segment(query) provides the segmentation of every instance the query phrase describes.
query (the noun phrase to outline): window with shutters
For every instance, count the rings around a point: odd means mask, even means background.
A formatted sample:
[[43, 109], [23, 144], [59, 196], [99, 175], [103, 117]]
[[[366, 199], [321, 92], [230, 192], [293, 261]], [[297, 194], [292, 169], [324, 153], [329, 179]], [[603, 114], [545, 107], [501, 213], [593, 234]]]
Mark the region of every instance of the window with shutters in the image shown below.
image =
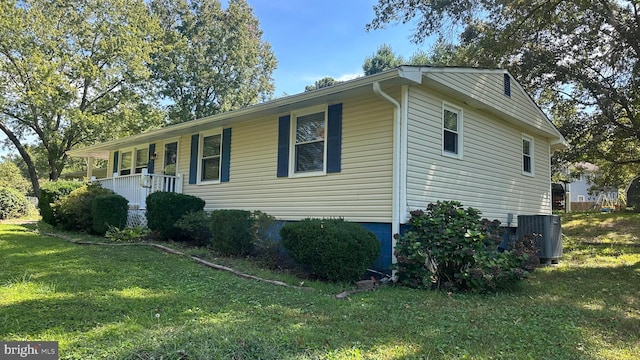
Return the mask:
[[313, 175], [324, 174], [326, 170], [326, 152], [327, 142], [325, 141], [327, 128], [326, 107], [317, 107], [298, 112], [292, 114], [291, 129], [291, 157], [290, 166], [292, 171], [290, 173], [296, 175]]
[[135, 174], [138, 174], [142, 172], [142, 169], [148, 168], [149, 158], [149, 151], [148, 147], [138, 147], [131, 149], [120, 150], [119, 172], [118, 172], [120, 176]]
[[199, 182], [220, 181], [220, 169], [222, 149], [222, 134], [218, 132], [211, 134], [205, 134], [200, 137], [200, 145], [199, 166], [198, 170], [199, 176], [198, 175]]

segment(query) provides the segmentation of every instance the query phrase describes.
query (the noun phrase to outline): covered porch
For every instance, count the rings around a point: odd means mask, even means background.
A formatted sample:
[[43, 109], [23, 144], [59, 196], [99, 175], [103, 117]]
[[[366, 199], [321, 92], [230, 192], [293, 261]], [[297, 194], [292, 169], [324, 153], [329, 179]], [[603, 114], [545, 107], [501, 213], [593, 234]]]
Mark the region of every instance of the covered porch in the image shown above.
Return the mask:
[[150, 194], [156, 192], [169, 192], [182, 193], [182, 177], [179, 173], [175, 176], [159, 174], [149, 174], [145, 168], [140, 174], [123, 175], [119, 176], [115, 173], [113, 177], [107, 178], [97, 179], [93, 177], [89, 180], [93, 183], [98, 183], [104, 188], [109, 189], [129, 200], [129, 208], [132, 210], [142, 210], [146, 209], [146, 197]]

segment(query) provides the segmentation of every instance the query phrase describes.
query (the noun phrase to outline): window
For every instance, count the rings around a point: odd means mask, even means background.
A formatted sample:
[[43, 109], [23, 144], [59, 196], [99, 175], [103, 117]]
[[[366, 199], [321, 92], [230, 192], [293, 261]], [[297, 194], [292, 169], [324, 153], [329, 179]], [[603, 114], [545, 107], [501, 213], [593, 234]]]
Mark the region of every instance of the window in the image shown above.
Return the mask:
[[299, 173], [324, 172], [325, 156], [325, 141], [326, 125], [325, 112], [322, 111], [295, 117], [293, 123], [293, 129], [295, 133], [295, 140], [293, 152], [293, 173]]
[[577, 197], [577, 201], [580, 202], [585, 202], [585, 196], [583, 195], [578, 195]]
[[522, 170], [523, 174], [528, 175], [534, 175], [534, 171], [533, 166], [534, 162], [533, 151], [534, 147], [533, 138], [529, 137], [530, 136], [523, 135], [522, 140]]
[[137, 174], [142, 173], [142, 168], [147, 168], [149, 160], [149, 153], [148, 148], [143, 148], [141, 149], [136, 149], [135, 154], [135, 173]]
[[177, 154], [178, 146], [177, 142], [173, 142], [164, 144], [164, 155], [163, 174], [168, 175], [175, 176], [176, 174], [177, 158]]
[[201, 147], [202, 151], [201, 155], [199, 172], [200, 176], [200, 181], [216, 181], [220, 180], [220, 169], [222, 137], [221, 134], [202, 136], [202, 142]]
[[276, 177], [315, 176], [342, 172], [341, 162], [342, 154], [342, 117], [343, 103], [334, 104], [318, 106], [311, 108], [280, 116], [278, 120], [278, 143]]
[[443, 155], [462, 158], [462, 109], [458, 109], [445, 104], [443, 107], [443, 122], [442, 145], [442, 151]]
[[127, 152], [122, 152], [121, 156], [120, 175], [129, 175], [131, 174], [131, 170], [133, 159], [133, 155], [132, 151], [125, 151]]

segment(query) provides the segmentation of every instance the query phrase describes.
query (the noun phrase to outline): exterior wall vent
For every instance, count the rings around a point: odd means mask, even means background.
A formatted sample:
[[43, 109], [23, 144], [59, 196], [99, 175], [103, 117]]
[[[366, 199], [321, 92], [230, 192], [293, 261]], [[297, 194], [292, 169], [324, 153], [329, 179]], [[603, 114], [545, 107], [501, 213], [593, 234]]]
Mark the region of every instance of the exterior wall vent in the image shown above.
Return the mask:
[[504, 94], [508, 96], [511, 96], [511, 85], [510, 78], [509, 74], [504, 74], [503, 82], [504, 86]]

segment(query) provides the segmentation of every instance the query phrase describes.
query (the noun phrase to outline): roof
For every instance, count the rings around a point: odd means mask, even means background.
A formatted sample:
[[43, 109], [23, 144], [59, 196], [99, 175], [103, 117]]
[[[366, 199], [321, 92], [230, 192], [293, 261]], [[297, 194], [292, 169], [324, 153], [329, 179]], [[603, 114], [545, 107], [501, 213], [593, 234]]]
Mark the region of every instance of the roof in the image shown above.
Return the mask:
[[[217, 127], [229, 126], [235, 123], [255, 119], [256, 115], [263, 116], [282, 114], [301, 108], [326, 103], [336, 103], [341, 101], [347, 96], [354, 96], [373, 92], [372, 84], [378, 83], [385, 88], [401, 85], [422, 84], [430, 72], [440, 72], [499, 73], [509, 74], [505, 69], [494, 69], [453, 67], [410, 66], [400, 66], [400, 67], [369, 76], [365, 76], [331, 86], [311, 91], [284, 97], [228, 112], [148, 131], [143, 133], [86, 147], [71, 150], [66, 153], [72, 157], [91, 157], [103, 159], [108, 159], [109, 152], [136, 144], [145, 143], [151, 143], [171, 137], [195, 133], [211, 128], [213, 123]], [[556, 147], [566, 147], [566, 141], [540, 108], [531, 99], [531, 104], [537, 108], [540, 113], [547, 121], [549, 126], [545, 129], [540, 130], [549, 137], [555, 139]], [[518, 122], [523, 126], [527, 125], [524, 120], [513, 118], [512, 121]], [[524, 92], [521, 86], [516, 82], [517, 87]], [[458, 93], [459, 97], [466, 94]], [[499, 115], [505, 116], [504, 112]]]

